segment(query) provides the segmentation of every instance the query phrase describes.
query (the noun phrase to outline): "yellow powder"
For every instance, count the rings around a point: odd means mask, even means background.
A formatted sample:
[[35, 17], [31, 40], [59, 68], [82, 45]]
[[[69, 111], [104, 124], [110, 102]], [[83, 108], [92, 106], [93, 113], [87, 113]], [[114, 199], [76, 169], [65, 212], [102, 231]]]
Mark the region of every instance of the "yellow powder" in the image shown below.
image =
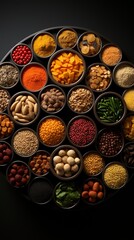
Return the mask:
[[33, 49], [36, 54], [40, 57], [47, 57], [51, 55], [54, 51], [56, 47], [56, 44], [54, 38], [48, 34], [49, 35], [45, 34], [44, 35], [40, 35], [34, 40], [33, 45]]
[[124, 100], [126, 104], [128, 110], [133, 111], [134, 111], [134, 89], [130, 90], [127, 90], [125, 94], [124, 95]]

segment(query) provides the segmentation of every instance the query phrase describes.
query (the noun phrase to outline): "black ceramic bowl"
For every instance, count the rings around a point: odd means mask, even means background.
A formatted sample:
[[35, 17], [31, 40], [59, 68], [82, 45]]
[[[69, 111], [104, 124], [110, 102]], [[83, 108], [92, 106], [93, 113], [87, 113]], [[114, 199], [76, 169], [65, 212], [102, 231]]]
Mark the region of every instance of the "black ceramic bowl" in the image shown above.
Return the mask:
[[0, 166], [7, 166], [13, 159], [14, 153], [11, 146], [8, 142], [4, 141], [0, 141]]
[[132, 112], [130, 113], [129, 111], [125, 117], [121, 125], [122, 127], [123, 133], [126, 141], [134, 141], [134, 113]]
[[8, 107], [9, 101], [11, 96], [8, 90], [0, 87], [0, 113], [2, 113], [6, 111], [7, 109], [7, 105]]
[[74, 28], [68, 27], [65, 27], [61, 28], [58, 32], [56, 36], [58, 46], [61, 48], [74, 48], [76, 46], [78, 38], [78, 34]]
[[62, 180], [63, 181], [70, 181], [78, 178], [82, 171], [83, 167], [83, 158], [79, 150], [75, 147], [71, 145], [61, 145], [54, 149], [50, 156], [50, 170], [53, 175], [58, 179]]
[[132, 88], [125, 89], [122, 95], [123, 98], [126, 104], [126, 109], [127, 107], [128, 112], [130, 112], [134, 113], [134, 87], [130, 87]]
[[85, 75], [86, 68], [86, 64], [84, 59], [82, 55], [80, 53], [73, 49], [69, 49], [67, 48], [65, 49], [61, 49], [57, 51], [49, 58], [47, 68], [48, 74], [53, 83], [63, 87], [71, 87], [81, 82], [83, 79]]
[[128, 169], [134, 169], [134, 141], [130, 141], [130, 142], [125, 143], [124, 147], [122, 151], [122, 161], [126, 166]]
[[12, 135], [14, 131], [15, 127], [14, 123], [11, 118], [9, 114], [5, 113], [0, 113], [0, 140], [4, 140], [9, 139]]
[[26, 65], [31, 62], [33, 58], [33, 54], [32, 50], [30, 46], [24, 43], [19, 43], [15, 45], [12, 49], [10, 55], [12, 60], [15, 64], [16, 65], [19, 67], [22, 67]]

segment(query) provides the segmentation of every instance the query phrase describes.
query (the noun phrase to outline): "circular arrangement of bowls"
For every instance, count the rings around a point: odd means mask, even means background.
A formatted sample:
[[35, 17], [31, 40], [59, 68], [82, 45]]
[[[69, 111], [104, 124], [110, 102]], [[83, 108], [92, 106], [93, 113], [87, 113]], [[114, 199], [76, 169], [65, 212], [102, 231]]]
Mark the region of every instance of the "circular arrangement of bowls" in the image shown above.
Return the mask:
[[134, 69], [133, 63], [129, 61], [119, 46], [111, 42], [99, 34], [90, 30], [77, 27], [64, 26], [39, 31], [28, 36], [13, 47], [0, 62], [0, 170], [5, 171], [6, 179], [13, 188], [34, 204], [56, 208], [62, 211], [66, 210], [81, 209], [100, 204], [106, 203], [106, 200], [114, 196], [119, 189], [125, 186], [133, 176], [134, 162]]

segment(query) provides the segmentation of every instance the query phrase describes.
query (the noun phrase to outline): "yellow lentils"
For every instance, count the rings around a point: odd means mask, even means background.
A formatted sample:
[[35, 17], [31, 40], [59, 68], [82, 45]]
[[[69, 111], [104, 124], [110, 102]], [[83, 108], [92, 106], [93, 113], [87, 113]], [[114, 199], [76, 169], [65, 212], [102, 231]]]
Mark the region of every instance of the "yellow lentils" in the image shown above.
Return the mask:
[[104, 165], [104, 161], [102, 157], [97, 153], [87, 153], [84, 158], [84, 169], [86, 174], [90, 176], [91, 174], [91, 176], [99, 174], [103, 169]]

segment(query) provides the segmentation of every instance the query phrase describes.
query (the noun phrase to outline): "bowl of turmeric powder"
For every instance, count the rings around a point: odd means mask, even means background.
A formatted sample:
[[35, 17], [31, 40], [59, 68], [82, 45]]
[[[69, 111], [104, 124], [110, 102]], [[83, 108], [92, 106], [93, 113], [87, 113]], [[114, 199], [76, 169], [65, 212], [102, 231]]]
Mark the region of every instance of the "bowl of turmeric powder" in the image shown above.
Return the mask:
[[55, 52], [49, 59], [47, 67], [49, 77], [54, 83], [63, 87], [70, 87], [75, 85], [76, 84], [80, 83], [83, 79], [85, 75], [86, 69], [86, 65], [85, 60], [80, 53], [73, 49], [69, 49], [68, 48], [64, 49], [61, 49]]

